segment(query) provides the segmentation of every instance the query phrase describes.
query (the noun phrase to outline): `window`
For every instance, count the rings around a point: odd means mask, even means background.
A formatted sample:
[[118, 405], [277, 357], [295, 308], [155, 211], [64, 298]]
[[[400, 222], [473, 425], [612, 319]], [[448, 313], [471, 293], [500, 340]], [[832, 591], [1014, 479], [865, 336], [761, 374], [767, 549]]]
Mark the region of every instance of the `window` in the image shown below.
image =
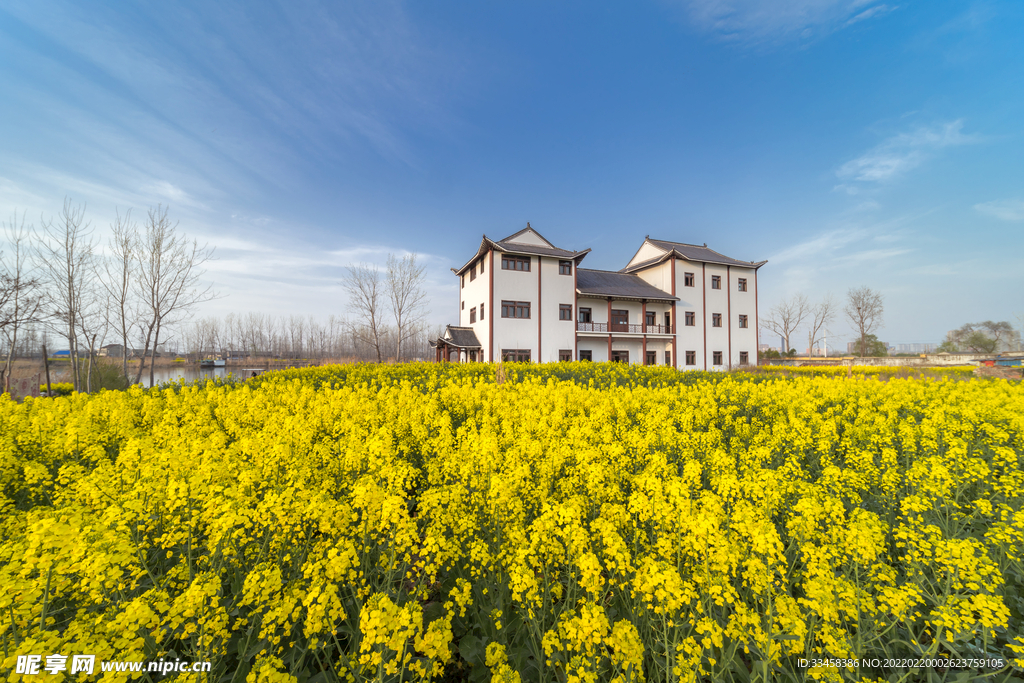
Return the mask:
[[720, 313], [712, 313], [712, 327], [722, 327], [722, 317]]
[[469, 358], [470, 362], [476, 362], [477, 360], [477, 351], [473, 350], [469, 352]]
[[612, 362], [629, 363], [629, 356], [628, 351], [624, 350], [612, 350]]
[[693, 272], [684, 273], [684, 286], [690, 287], [694, 287], [695, 276]]
[[579, 350], [579, 361], [592, 361], [592, 350]]
[[712, 289], [721, 289], [721, 277], [716, 275], [712, 275]]
[[664, 315], [664, 321], [665, 327], [670, 329], [671, 327], [671, 313], [667, 312]]
[[479, 271], [481, 275], [482, 273], [483, 275], [485, 266], [486, 258], [482, 258], [479, 264]]
[[666, 366], [670, 366], [672, 365], [672, 361], [671, 352], [666, 350], [665, 355], [665, 364]]
[[507, 270], [530, 271], [531, 260], [530, 257], [511, 256], [505, 255], [502, 258], [502, 269]]
[[613, 309], [611, 312], [611, 321], [612, 329], [622, 331], [628, 329], [628, 310], [617, 310]]
[[696, 355], [695, 351], [685, 351], [686, 365], [688, 366], [692, 366], [696, 365]]
[[739, 328], [748, 328], [748, 316], [744, 314], [740, 314], [738, 324]]
[[476, 269], [475, 264], [474, 264], [470, 271], [470, 282], [475, 281], [477, 273], [476, 274]]
[[560, 304], [559, 307], [559, 320], [572, 321], [572, 305]]
[[592, 323], [591, 308], [580, 307], [578, 310], [578, 321], [582, 323]]
[[461, 310], [464, 310], [465, 308], [465, 303], [463, 300], [461, 303]]
[[572, 350], [559, 350], [559, 362], [571, 362], [573, 353]]
[[722, 365], [722, 351], [713, 351], [713, 365]]
[[747, 365], [749, 362], [748, 357], [748, 352], [742, 350], [739, 354], [739, 363], [742, 365]]
[[461, 277], [461, 287], [464, 288], [465, 288], [466, 280], [464, 273]]
[[738, 291], [743, 292], [747, 291], [747, 278], [738, 278]]
[[481, 303], [479, 309], [480, 307], [480, 313], [479, 318], [481, 321], [484, 320], [484, 305], [485, 304]]
[[472, 324], [476, 322], [476, 318], [477, 310], [475, 307], [471, 309], [469, 322]]
[[502, 307], [501, 318], [521, 318], [528, 319], [531, 317], [530, 312], [530, 302], [502, 301], [501, 305]]
[[646, 351], [645, 365], [656, 365], [656, 351]]
[[686, 311], [684, 315], [685, 315], [685, 326], [695, 326], [695, 312], [691, 311]]
[[514, 349], [512, 350], [508, 349], [503, 349], [501, 353], [502, 355], [502, 360], [506, 362], [530, 362], [531, 358], [531, 350], [527, 349], [528, 350]]
[[564, 260], [559, 260], [559, 275], [572, 275], [572, 261]]
[[645, 316], [645, 326], [656, 326], [656, 313], [652, 312], [647, 312]]

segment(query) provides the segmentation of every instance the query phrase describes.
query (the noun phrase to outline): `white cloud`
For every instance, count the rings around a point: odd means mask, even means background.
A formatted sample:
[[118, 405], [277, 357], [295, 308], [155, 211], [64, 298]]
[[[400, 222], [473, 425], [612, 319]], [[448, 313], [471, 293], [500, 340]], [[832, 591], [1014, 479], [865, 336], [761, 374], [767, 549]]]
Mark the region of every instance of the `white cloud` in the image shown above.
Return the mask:
[[823, 36], [850, 25], [892, 11], [895, 7], [873, 0], [684, 0], [683, 5], [690, 21], [700, 30], [718, 35], [724, 39], [751, 43], [782, 42], [798, 38], [806, 39]]
[[[933, 126], [922, 126], [910, 132], [901, 133], [891, 137], [862, 155], [843, 164], [835, 173], [839, 178], [846, 181], [873, 182], [884, 182], [895, 178], [919, 166], [937, 151], [947, 147], [973, 143], [982, 139], [978, 135], [962, 133], [963, 119]], [[845, 184], [839, 186], [850, 191]]]
[[1005, 221], [1024, 221], [1024, 200], [998, 200], [974, 205], [974, 208], [981, 213], [992, 216]]

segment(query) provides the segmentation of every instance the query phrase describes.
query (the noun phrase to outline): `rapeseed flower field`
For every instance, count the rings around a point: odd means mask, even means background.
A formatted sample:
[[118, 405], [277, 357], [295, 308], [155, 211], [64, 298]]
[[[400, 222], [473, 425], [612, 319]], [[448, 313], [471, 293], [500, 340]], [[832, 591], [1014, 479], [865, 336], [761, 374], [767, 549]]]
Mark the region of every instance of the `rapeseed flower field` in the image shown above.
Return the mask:
[[212, 663], [207, 673], [175, 673], [178, 680], [295, 682], [435, 680], [480, 682], [911, 680], [1000, 680], [1024, 674], [1024, 386], [1003, 380], [962, 380], [960, 370], [922, 379], [879, 379], [879, 373], [723, 374], [572, 363], [505, 366], [500, 384], [491, 365], [350, 366], [269, 373], [244, 383], [212, 383], [0, 403], [0, 672], [10, 680], [164, 680], [143, 672], [18, 674], [19, 656], [90, 653], [103, 660], [177, 659]]

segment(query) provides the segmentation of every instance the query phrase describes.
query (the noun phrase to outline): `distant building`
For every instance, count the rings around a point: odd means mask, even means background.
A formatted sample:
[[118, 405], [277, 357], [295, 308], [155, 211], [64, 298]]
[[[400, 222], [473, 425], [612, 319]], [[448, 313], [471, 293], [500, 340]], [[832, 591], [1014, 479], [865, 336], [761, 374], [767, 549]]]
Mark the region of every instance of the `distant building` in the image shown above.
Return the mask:
[[535, 362], [579, 360], [608, 361], [707, 370], [756, 364], [758, 343], [757, 271], [765, 262], [739, 261], [702, 246], [647, 238], [626, 266], [617, 272], [582, 268], [579, 264], [591, 250], [573, 251], [556, 247], [527, 224], [526, 228], [499, 241], [484, 236], [476, 253], [460, 269], [453, 269], [460, 281], [459, 325], [450, 325], [434, 343], [436, 360], [497, 362], [501, 360]]
[[904, 343], [895, 345], [895, 353], [914, 353], [918, 354], [927, 353], [933, 353], [939, 345], [935, 343]]

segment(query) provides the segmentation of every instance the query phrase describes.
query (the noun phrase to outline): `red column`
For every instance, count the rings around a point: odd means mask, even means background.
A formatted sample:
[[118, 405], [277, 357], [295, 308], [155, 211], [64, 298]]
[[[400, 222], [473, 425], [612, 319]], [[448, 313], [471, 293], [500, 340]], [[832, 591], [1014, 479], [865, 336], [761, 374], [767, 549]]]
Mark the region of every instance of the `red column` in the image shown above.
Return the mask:
[[[671, 319], [673, 339], [673, 367], [678, 369], [679, 344], [678, 341], [678, 324], [676, 315], [677, 313], [677, 301], [672, 301], [672, 312]], [[674, 298], [676, 295], [676, 258], [672, 255], [671, 262], [671, 293]]]
[[702, 262], [702, 317], [703, 339], [703, 344], [704, 370], [707, 371], [707, 352], [706, 331], [707, 323], [706, 300], [706, 289], [707, 285], [706, 280], [706, 264]]
[[729, 355], [728, 367], [731, 371], [731, 329], [732, 325], [731, 310], [731, 287], [730, 266], [727, 264], [727, 280], [726, 284], [727, 288], [727, 315], [728, 319], [727, 336], [727, 351]]

